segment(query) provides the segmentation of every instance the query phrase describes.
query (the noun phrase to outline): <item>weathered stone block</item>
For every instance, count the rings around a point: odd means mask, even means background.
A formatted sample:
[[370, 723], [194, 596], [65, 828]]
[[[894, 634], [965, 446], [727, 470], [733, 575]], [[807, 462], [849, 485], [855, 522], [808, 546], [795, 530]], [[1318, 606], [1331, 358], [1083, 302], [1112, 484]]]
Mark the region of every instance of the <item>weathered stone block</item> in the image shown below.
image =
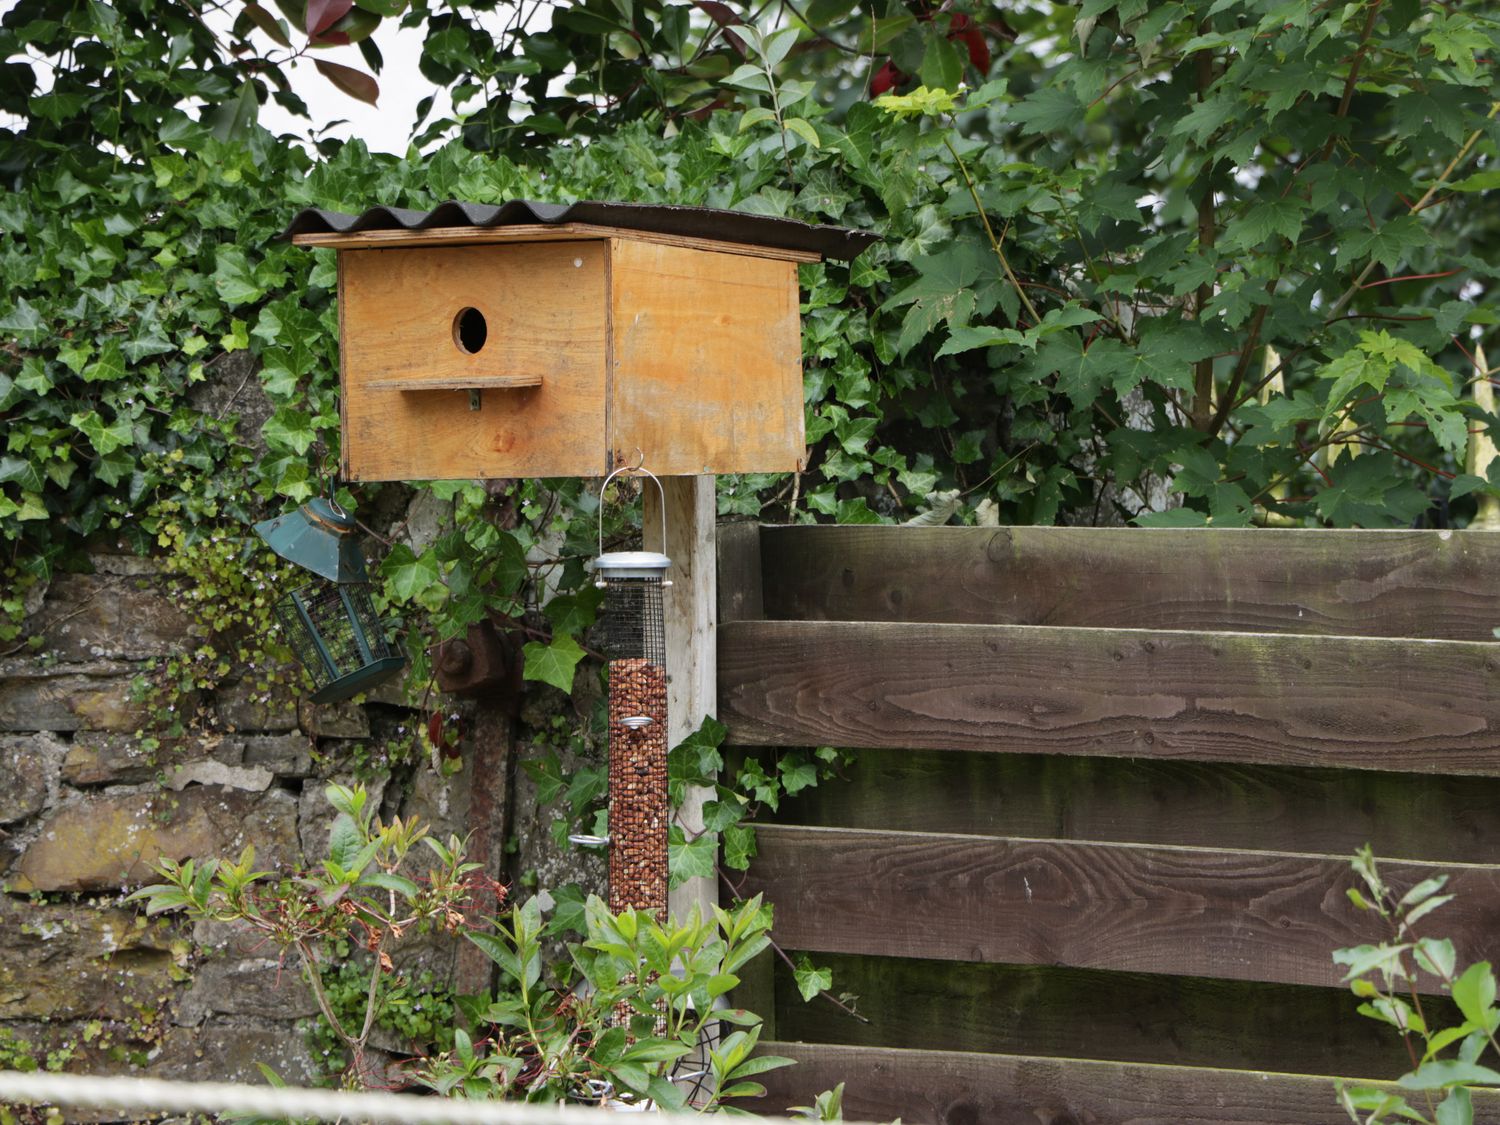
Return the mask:
[[227, 790], [217, 786], [194, 786], [176, 794], [154, 791], [125, 794], [93, 794], [76, 797], [56, 809], [13, 867], [8, 888], [13, 891], [85, 891], [136, 885], [152, 878], [151, 864], [164, 856], [177, 860], [191, 857], [236, 856], [247, 843], [256, 845], [258, 867], [269, 868], [293, 862], [297, 852], [296, 798], [276, 788], [260, 793]]
[[314, 737], [355, 738], [367, 738], [370, 734], [370, 725], [368, 717], [362, 707], [351, 703], [333, 704], [315, 704], [303, 699], [298, 704], [299, 724], [303, 732]]
[[242, 741], [214, 734], [179, 738], [142, 740], [132, 734], [79, 731], [69, 748], [62, 769], [62, 779], [70, 785], [137, 784], [169, 773], [177, 766], [209, 760], [235, 765], [242, 755]]
[[179, 792], [191, 785], [205, 785], [254, 792], [267, 790], [274, 780], [274, 775], [266, 768], [231, 765], [218, 761], [209, 760], [175, 764], [164, 771], [164, 783], [169, 789]]
[[174, 992], [175, 958], [186, 953], [185, 945], [174, 946], [180, 936], [166, 919], [149, 920], [135, 909], [98, 907], [81, 904], [36, 904], [0, 895], [0, 1020], [43, 1019], [54, 1021], [81, 1018], [130, 1020], [144, 1010], [156, 1011], [170, 1001]]
[[293, 1022], [280, 1022], [223, 1024], [213, 1021], [198, 1027], [174, 1027], [169, 1029], [159, 1052], [148, 1067], [153, 1077], [202, 1081], [210, 1077], [215, 1081], [264, 1085], [266, 1081], [257, 1064], [263, 1063], [289, 1085], [309, 1085], [316, 1073], [302, 1036]]
[[314, 772], [312, 757], [313, 743], [307, 736], [297, 733], [282, 735], [249, 736], [244, 739], [243, 765], [264, 767], [279, 777], [308, 777]]
[[250, 731], [283, 732], [297, 729], [298, 723], [296, 700], [290, 691], [283, 687], [276, 687], [259, 692], [249, 680], [242, 680], [235, 683], [221, 686], [215, 693], [213, 705], [220, 725], [228, 732]]
[[251, 960], [213, 960], [200, 965], [195, 972], [192, 985], [177, 1007], [175, 1022], [186, 1025], [198, 1025], [208, 1018], [247, 1016], [266, 1019], [286, 1019], [308, 1017], [315, 1013], [316, 1005], [310, 990], [302, 979], [300, 962], [294, 953], [283, 962], [261, 956]]
[[101, 574], [86, 575], [72, 574], [56, 577], [41, 610], [26, 622], [26, 632], [44, 637], [44, 650], [67, 662], [87, 662], [105, 659], [141, 659], [168, 655], [191, 643], [196, 633], [193, 621], [175, 605], [159, 584], [140, 578]]
[[50, 792], [54, 789], [62, 761], [67, 749], [64, 743], [54, 735], [44, 732], [29, 735], [13, 736], [0, 736], [0, 824], [11, 823], [32, 816], [42, 809]]
[[131, 682], [137, 670], [127, 665], [108, 663], [47, 667], [29, 659], [0, 662], [0, 731], [138, 730], [147, 718], [147, 706], [131, 699]]

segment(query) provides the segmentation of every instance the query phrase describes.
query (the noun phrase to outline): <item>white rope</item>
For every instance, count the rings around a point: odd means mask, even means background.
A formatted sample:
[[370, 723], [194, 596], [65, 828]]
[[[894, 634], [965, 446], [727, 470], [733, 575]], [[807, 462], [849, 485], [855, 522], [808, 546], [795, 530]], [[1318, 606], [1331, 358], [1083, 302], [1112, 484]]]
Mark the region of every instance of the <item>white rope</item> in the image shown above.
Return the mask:
[[[0, 1105], [40, 1103], [121, 1111], [223, 1113], [250, 1113], [264, 1116], [409, 1125], [601, 1125], [611, 1113], [605, 1108], [576, 1106], [548, 1106], [499, 1101], [483, 1102], [372, 1092], [352, 1093], [312, 1088], [169, 1081], [157, 1079], [0, 1071]], [[652, 1119], [667, 1122], [703, 1121], [702, 1115], [658, 1113]]]

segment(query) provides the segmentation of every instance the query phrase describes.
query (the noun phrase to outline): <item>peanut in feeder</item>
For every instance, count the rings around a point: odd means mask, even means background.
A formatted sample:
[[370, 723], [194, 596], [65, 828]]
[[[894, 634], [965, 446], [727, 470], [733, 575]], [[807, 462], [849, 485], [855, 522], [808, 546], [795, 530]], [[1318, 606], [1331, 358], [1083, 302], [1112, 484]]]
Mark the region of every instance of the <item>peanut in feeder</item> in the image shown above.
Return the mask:
[[[666, 913], [668, 891], [667, 837], [670, 817], [667, 776], [667, 681], [665, 631], [662, 594], [670, 559], [664, 554], [644, 551], [602, 552], [593, 563], [596, 585], [603, 589], [602, 620], [598, 636], [608, 660], [609, 822], [610, 910], [617, 912], [631, 907]], [[616, 470], [604, 483], [623, 472], [640, 472], [661, 489], [660, 481], [650, 473], [638, 468]], [[665, 542], [665, 509], [661, 536]]]

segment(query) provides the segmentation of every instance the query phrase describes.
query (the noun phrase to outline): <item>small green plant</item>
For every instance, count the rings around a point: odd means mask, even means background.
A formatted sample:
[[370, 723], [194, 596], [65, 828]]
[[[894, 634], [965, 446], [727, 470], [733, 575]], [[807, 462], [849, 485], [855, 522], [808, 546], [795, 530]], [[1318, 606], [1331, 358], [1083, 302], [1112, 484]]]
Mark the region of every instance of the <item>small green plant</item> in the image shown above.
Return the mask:
[[[387, 1085], [393, 1076], [449, 1097], [687, 1107], [690, 1091], [698, 1109], [765, 1093], [754, 1077], [791, 1061], [754, 1053], [762, 1020], [748, 1011], [717, 1006], [740, 981], [737, 970], [769, 946], [770, 911], [759, 898], [671, 923], [632, 909], [613, 916], [599, 898], [574, 892], [554, 895], [548, 916], [538, 896], [481, 926], [465, 914], [482, 877], [456, 837], [439, 844], [415, 821], [377, 819], [364, 788], [334, 785], [325, 790], [338, 815], [330, 830], [328, 854], [319, 866], [278, 877], [256, 869], [250, 848], [236, 860], [163, 861], [158, 870], [165, 880], [135, 893], [151, 913], [183, 909], [193, 920], [238, 921], [299, 962], [326, 1027], [323, 1042], [348, 1054], [341, 1080], [348, 1086]], [[435, 931], [465, 937], [499, 966], [500, 991], [457, 1001], [467, 1026], [458, 1027], [447, 990], [398, 975], [390, 953], [410, 934]], [[395, 1071], [377, 1071], [367, 1049], [372, 1032], [381, 1023], [411, 1038], [417, 1055]], [[545, 965], [546, 940], [578, 935], [561, 964]], [[419, 841], [433, 853], [424, 873], [417, 872], [414, 850]], [[724, 1024], [735, 1029], [718, 1043], [708, 1033]], [[823, 1098], [815, 1113], [837, 1112], [837, 1101]], [[367, 959], [361, 967], [350, 955], [359, 948]]]
[[[1500, 1087], [1500, 1071], [1480, 1063], [1487, 1050], [1500, 1057], [1496, 1034], [1500, 1026], [1496, 978], [1489, 962], [1477, 962], [1459, 970], [1452, 940], [1417, 935], [1414, 924], [1455, 897], [1443, 892], [1448, 876], [1432, 876], [1399, 896], [1384, 882], [1369, 846], [1360, 850], [1352, 862], [1366, 889], [1346, 892], [1357, 908], [1375, 913], [1389, 925], [1390, 936], [1384, 941], [1334, 951], [1334, 961], [1347, 968], [1345, 978], [1360, 1001], [1359, 1013], [1395, 1027], [1405, 1043], [1413, 1068], [1397, 1080], [1398, 1091], [1338, 1084], [1338, 1099], [1353, 1121], [1366, 1125], [1398, 1120], [1438, 1125], [1470, 1125], [1474, 1121], [1471, 1088]], [[1431, 974], [1448, 990], [1463, 1020], [1447, 1027], [1424, 1005], [1417, 987], [1419, 974]]]
[[[330, 831], [328, 854], [320, 866], [279, 877], [254, 869], [254, 848], [247, 848], [235, 863], [213, 859], [162, 862], [157, 869], [166, 881], [144, 888], [131, 897], [147, 901], [149, 913], [181, 908], [194, 920], [239, 922], [260, 933], [284, 955], [295, 952], [323, 1019], [350, 1056], [344, 1080], [355, 1086], [367, 1078], [366, 1046], [396, 976], [390, 951], [409, 935], [439, 930], [454, 934], [463, 928], [479, 865], [465, 861], [462, 841], [452, 836], [445, 844], [433, 839], [416, 820], [380, 822], [363, 788], [330, 784], [324, 792], [338, 813]], [[319, 969], [341, 944], [362, 948], [370, 957], [364, 1004], [353, 1020], [334, 1009]], [[420, 874], [411, 851], [421, 841], [436, 859]]]
[[[475, 1035], [456, 1031], [454, 1050], [425, 1060], [411, 1071], [416, 1082], [440, 1093], [482, 1099], [512, 1098], [544, 1102], [649, 1104], [685, 1110], [690, 1087], [703, 1090], [697, 1108], [715, 1107], [727, 1099], [764, 1094], [754, 1076], [791, 1063], [777, 1056], [753, 1055], [762, 1018], [741, 1009], [715, 1007], [716, 1001], [740, 982], [736, 971], [769, 945], [770, 912], [758, 897], [705, 919], [695, 911], [687, 920], [661, 923], [648, 912], [631, 910], [612, 915], [597, 895], [562, 905], [549, 923], [536, 897], [496, 920], [493, 933], [473, 932], [466, 935], [498, 965], [503, 983], [497, 996], [468, 1007]], [[569, 960], [548, 975], [543, 962], [544, 937], [577, 924], [584, 940], [569, 946]], [[737, 1028], [715, 1045], [704, 1033], [719, 1021]], [[703, 1042], [706, 1056], [683, 1070]]]

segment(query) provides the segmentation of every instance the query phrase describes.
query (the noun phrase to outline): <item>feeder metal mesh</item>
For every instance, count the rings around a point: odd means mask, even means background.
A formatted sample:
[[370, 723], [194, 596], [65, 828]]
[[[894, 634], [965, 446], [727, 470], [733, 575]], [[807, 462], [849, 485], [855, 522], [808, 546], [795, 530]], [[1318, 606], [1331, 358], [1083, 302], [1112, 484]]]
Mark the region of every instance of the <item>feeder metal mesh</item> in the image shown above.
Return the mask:
[[666, 660], [663, 605], [663, 583], [661, 577], [605, 577], [602, 583], [605, 590], [600, 628], [595, 636], [610, 659], [642, 659], [664, 668]]
[[342, 585], [327, 581], [317, 581], [292, 592], [276, 603], [275, 611], [284, 633], [296, 656], [312, 676], [320, 690], [375, 663], [401, 657], [386, 639], [366, 584], [360, 583]]

